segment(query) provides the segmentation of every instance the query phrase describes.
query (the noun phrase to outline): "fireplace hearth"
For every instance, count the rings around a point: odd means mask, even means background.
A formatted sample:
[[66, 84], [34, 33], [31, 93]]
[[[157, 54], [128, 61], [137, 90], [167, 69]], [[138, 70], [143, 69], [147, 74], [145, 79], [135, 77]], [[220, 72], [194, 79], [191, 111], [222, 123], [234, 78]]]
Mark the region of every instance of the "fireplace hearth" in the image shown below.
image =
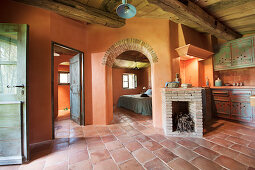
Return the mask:
[[162, 103], [163, 123], [163, 127], [165, 135], [169, 136], [196, 137], [203, 137], [203, 106], [205, 90], [204, 88], [162, 88]]

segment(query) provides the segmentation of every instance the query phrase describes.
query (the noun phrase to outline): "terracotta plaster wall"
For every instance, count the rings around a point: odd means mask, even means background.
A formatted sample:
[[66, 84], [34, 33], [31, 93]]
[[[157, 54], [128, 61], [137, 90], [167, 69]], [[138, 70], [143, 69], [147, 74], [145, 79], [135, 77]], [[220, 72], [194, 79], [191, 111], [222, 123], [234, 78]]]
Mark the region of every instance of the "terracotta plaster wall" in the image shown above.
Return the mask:
[[[58, 110], [62, 110], [66, 108], [70, 109], [70, 85], [58, 85]], [[58, 71], [62, 71], [69, 72], [69, 65], [59, 65], [58, 67]]]
[[50, 91], [51, 89], [50, 84], [51, 80], [50, 73], [51, 75], [50, 59], [51, 55], [50, 50], [50, 12], [42, 9], [36, 8], [26, 5], [21, 4], [16, 2], [7, 0], [2, 0], [0, 7], [0, 23], [10, 23], [29, 24], [29, 52], [28, 50], [29, 58], [28, 69], [29, 83], [29, 92], [28, 96], [29, 100], [29, 106], [28, 110], [29, 116], [29, 135], [30, 143], [32, 143], [51, 139], [51, 95]]
[[[55, 41], [59, 43], [63, 44], [82, 51], [85, 51], [86, 47], [86, 25], [82, 23], [63, 17], [49, 11], [9, 0], [2, 0], [0, 7], [0, 23], [10, 23], [29, 24], [29, 60], [28, 64], [29, 86], [29, 109], [28, 107], [29, 115], [29, 143], [34, 143], [52, 139], [52, 126], [51, 103], [51, 41]], [[85, 82], [85, 88], [87, 91], [85, 98], [91, 96], [91, 76], [90, 63], [85, 58], [85, 68], [88, 64], [88, 71], [85, 71], [85, 79], [88, 78]], [[91, 111], [91, 105], [86, 106], [84, 111], [90, 113], [86, 115], [86, 122], [91, 123], [92, 112]]]
[[[100, 59], [96, 58], [93, 54], [99, 53], [103, 53], [115, 43], [120, 40], [128, 38], [134, 38], [139, 39], [149, 44], [153, 49], [156, 53], [159, 59], [157, 63], [152, 64], [151, 69], [151, 74], [153, 93], [153, 97], [152, 101], [153, 105], [153, 123], [155, 127], [161, 127], [162, 121], [161, 104], [161, 88], [164, 87], [165, 82], [171, 80], [170, 50], [169, 43], [169, 20], [157, 19], [133, 18], [126, 21], [126, 25], [121, 28], [109, 28], [97, 25], [87, 25], [88, 47], [88, 55], [91, 56], [92, 63], [92, 67], [96, 67], [97, 66], [93, 64], [97, 64], [98, 70], [102, 70], [105, 74], [105, 68], [102, 64], [103, 54]], [[102, 85], [96, 81], [102, 82], [102, 80], [95, 80], [93, 75], [92, 81], [93, 83], [93, 98], [101, 96], [100, 92], [95, 91], [96, 87]], [[101, 113], [105, 111], [98, 109], [99, 113], [95, 113], [94, 110], [99, 107], [93, 103], [93, 115]], [[97, 123], [104, 121], [92, 119]], [[96, 98], [91, 101], [96, 101]], [[108, 98], [107, 101], [111, 101]], [[92, 68], [93, 71], [95, 70]]]
[[[142, 92], [142, 88], [145, 87], [147, 88], [148, 86], [148, 73], [147, 69], [136, 70], [130, 69], [117, 68], [113, 68], [112, 71], [112, 77], [113, 95], [113, 105], [117, 105], [118, 100], [120, 96], [124, 95], [139, 94]], [[123, 89], [123, 82], [122, 84], [123, 77], [123, 73], [132, 73], [137, 75], [137, 88], [133, 89]]]

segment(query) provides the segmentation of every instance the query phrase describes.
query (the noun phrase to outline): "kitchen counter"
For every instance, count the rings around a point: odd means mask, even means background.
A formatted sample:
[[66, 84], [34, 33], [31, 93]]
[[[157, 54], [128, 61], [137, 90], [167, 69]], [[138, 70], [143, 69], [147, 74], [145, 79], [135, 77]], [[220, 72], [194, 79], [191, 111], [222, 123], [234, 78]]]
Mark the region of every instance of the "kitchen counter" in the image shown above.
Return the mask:
[[251, 89], [255, 88], [255, 86], [216, 86], [218, 87], [214, 86], [209, 88], [214, 89]]

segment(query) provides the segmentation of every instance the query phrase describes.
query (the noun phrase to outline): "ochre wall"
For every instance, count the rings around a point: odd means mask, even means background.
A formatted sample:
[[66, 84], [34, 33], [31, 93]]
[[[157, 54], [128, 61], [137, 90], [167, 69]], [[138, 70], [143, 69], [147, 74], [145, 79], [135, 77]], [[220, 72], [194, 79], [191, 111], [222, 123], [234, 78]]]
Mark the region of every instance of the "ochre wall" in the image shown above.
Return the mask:
[[[113, 95], [113, 104], [116, 105], [120, 96], [124, 95], [139, 94], [142, 92], [143, 87], [149, 88], [148, 87], [148, 73], [146, 69], [136, 70], [131, 69], [113, 68], [112, 71], [112, 77]], [[133, 89], [123, 89], [123, 85], [122, 80], [123, 73], [132, 73], [137, 75], [137, 88]]]
[[[95, 53], [97, 54], [96, 56], [91, 57], [92, 61], [92, 66], [96, 69], [105, 71], [101, 74], [106, 74], [105, 68], [102, 64], [103, 54], [109, 48], [116, 42], [128, 38], [135, 38], [143, 41], [149, 44], [154, 50], [158, 57], [158, 62], [151, 65], [151, 69], [152, 89], [153, 95], [152, 99], [153, 107], [153, 123], [155, 127], [161, 127], [162, 122], [161, 105], [161, 88], [164, 87], [165, 82], [171, 80], [170, 50], [169, 43], [169, 20], [159, 19], [154, 19], [136, 18], [136, 17], [126, 21], [126, 25], [121, 28], [109, 28], [97, 25], [91, 25], [93, 24], [87, 26], [88, 46], [88, 50], [86, 54], [90, 56]], [[93, 97], [103, 95], [98, 92], [94, 90], [96, 85], [102, 85], [96, 81], [102, 82], [102, 80], [95, 80], [93, 76], [93, 91], [92, 93]], [[95, 109], [102, 112], [102, 111], [97, 108], [100, 106], [96, 106], [93, 102], [93, 116], [94, 116], [98, 113], [94, 113]], [[95, 124], [97, 121], [101, 122], [103, 121], [93, 118]], [[101, 55], [101, 59], [97, 59], [99, 52]], [[112, 94], [112, 89], [106, 92]], [[107, 101], [111, 101], [111, 99], [107, 97]], [[92, 101], [95, 102], [94, 98]], [[92, 68], [93, 72], [95, 70]]]
[[[162, 122], [161, 93], [161, 89], [167, 81], [171, 81], [172, 77], [172, 64], [171, 55], [176, 55], [174, 51], [176, 43], [170, 44], [170, 35], [172, 35], [171, 42], [179, 41], [177, 36], [173, 36], [176, 31], [170, 26], [169, 20], [165, 19], [161, 19], [133, 18], [126, 21], [126, 25], [121, 28], [110, 28], [98, 25], [89, 24], [78, 22], [74, 20], [66, 18], [49, 11], [9, 0], [2, 0], [0, 8], [0, 22], [5, 23], [17, 23], [29, 25], [29, 69], [28, 73], [29, 77], [29, 135], [30, 143], [34, 143], [52, 139], [51, 91], [51, 40], [81, 51], [85, 53], [84, 62], [85, 106], [85, 124], [106, 124], [111, 122], [112, 118], [113, 101], [112, 90], [112, 68], [102, 65], [102, 59], [107, 49], [117, 41], [128, 38], [134, 38], [139, 39], [149, 44], [158, 56], [158, 62], [151, 65], [151, 83], [153, 95], [152, 104], [153, 102], [153, 123], [155, 127], [161, 128]], [[199, 38], [195, 36], [194, 31], [186, 34], [192, 34], [196, 40]], [[201, 39], [197, 41], [205, 42]]]
[[[52, 139], [52, 126], [51, 103], [51, 41], [55, 41], [59, 43], [63, 44], [82, 51], [85, 51], [86, 47], [86, 29], [84, 24], [58, 15], [49, 11], [12, 1], [8, 0], [2, 0], [0, 7], [0, 23], [10, 23], [29, 24], [29, 63], [28, 67], [29, 69], [28, 73], [29, 79], [29, 92], [28, 96], [29, 100], [29, 106], [28, 110], [29, 114], [29, 143], [34, 143]], [[89, 80], [91, 72], [89, 69], [86, 73], [85, 78], [88, 78], [88, 81], [85, 81], [85, 88], [90, 87], [87, 91], [86, 95], [89, 96], [91, 86], [91, 80]], [[84, 108], [91, 114], [91, 105]], [[92, 63], [85, 61], [85, 67]], [[86, 116], [88, 123], [91, 123], [90, 118]]]
[[[70, 85], [58, 85], [58, 110], [62, 110], [66, 108], [70, 109]], [[58, 67], [58, 71], [62, 71], [69, 72], [69, 65], [59, 65]]]

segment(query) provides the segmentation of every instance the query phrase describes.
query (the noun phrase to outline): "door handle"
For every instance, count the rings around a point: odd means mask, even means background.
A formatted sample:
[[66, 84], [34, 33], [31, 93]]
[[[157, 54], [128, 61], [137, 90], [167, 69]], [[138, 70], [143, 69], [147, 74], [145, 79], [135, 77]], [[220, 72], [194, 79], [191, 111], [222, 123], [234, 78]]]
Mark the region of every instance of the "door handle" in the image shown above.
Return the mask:
[[7, 88], [15, 88], [13, 87], [24, 88], [25, 87], [24, 84], [19, 85], [13, 86], [7, 85]]

